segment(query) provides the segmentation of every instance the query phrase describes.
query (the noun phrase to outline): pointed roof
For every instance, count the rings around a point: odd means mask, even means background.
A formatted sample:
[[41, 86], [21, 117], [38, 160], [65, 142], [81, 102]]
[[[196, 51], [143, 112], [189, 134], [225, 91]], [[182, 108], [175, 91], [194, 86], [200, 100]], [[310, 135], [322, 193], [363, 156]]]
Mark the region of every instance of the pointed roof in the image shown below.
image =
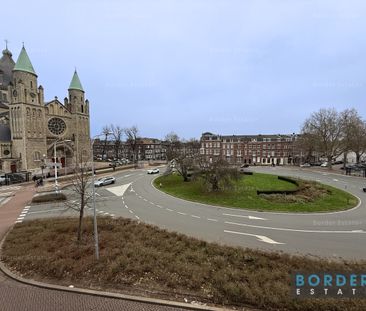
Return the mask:
[[12, 71], [14, 67], [15, 63], [12, 58], [12, 55], [10, 51], [9, 51], [6, 46], [5, 50], [2, 51], [3, 56], [0, 59], [0, 73], [4, 74], [3, 75], [3, 86], [8, 86], [12, 80]]
[[15, 65], [13, 71], [22, 71], [34, 74], [35, 75], [36, 75], [35, 71], [32, 65], [28, 55], [26, 51], [24, 46], [23, 46], [19, 56]]
[[75, 90], [79, 90], [83, 92], [84, 92], [84, 91], [79, 78], [76, 69], [75, 71], [69, 87], [69, 91], [71, 89]]

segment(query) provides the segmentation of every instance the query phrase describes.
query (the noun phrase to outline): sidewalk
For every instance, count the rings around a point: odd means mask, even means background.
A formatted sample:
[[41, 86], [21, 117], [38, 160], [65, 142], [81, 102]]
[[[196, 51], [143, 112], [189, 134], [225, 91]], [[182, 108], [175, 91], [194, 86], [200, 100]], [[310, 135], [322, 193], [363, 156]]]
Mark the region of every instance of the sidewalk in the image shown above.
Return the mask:
[[10, 227], [12, 227], [16, 220], [19, 215], [25, 206], [30, 203], [35, 192], [34, 186], [26, 186], [22, 189], [18, 190], [12, 198], [7, 202], [0, 207], [0, 239], [4, 238], [3, 237]]

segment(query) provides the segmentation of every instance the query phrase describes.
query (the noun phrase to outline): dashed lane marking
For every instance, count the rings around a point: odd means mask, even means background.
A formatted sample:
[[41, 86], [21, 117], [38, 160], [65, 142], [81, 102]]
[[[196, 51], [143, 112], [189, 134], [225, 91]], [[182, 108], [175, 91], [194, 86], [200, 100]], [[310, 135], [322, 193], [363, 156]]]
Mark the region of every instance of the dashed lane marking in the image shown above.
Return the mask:
[[181, 212], [177, 212], [178, 214], [183, 215], [188, 215], [185, 213]]
[[206, 220], [214, 222], [218, 222], [218, 220], [217, 219], [213, 219], [209, 218]]
[[173, 212], [173, 210], [168, 208], [165, 209], [168, 211]]
[[199, 219], [202, 218], [200, 216], [192, 215], [191, 216], [191, 217]]

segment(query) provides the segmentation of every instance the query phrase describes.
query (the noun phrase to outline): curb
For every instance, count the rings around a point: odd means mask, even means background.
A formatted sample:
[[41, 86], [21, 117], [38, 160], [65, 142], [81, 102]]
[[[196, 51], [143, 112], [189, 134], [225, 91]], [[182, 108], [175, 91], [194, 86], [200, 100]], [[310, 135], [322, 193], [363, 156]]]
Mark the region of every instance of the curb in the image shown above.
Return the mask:
[[[14, 280], [21, 283], [37, 287], [51, 290], [55, 290], [77, 294], [81, 294], [101, 297], [118, 299], [150, 304], [172, 307], [180, 308], [188, 310], [202, 310], [217, 311], [221, 311], [230, 310], [224, 308], [204, 306], [191, 304], [159, 299], [136, 296], [95, 290], [78, 288], [72, 287], [74, 288], [58, 285], [50, 284], [28, 279], [25, 279], [15, 274], [7, 268], [0, 258], [0, 269], [5, 275]], [[3, 244], [7, 236], [13, 228], [13, 225], [7, 232], [3, 238], [0, 243], [0, 256], [1, 256]]]

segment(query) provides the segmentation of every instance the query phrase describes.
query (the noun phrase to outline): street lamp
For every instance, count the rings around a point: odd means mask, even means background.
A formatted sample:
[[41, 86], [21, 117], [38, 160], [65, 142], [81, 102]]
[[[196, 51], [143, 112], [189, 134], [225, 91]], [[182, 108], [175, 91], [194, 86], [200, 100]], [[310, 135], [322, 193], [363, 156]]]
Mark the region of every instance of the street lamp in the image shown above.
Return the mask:
[[64, 143], [67, 142], [71, 142], [71, 140], [65, 140], [57, 139], [54, 144], [54, 162], [55, 178], [55, 190], [57, 194], [59, 192], [58, 187], [58, 183], [57, 166], [57, 162], [56, 147], [58, 142], [63, 141]]
[[98, 239], [97, 220], [96, 214], [95, 195], [95, 176], [94, 171], [95, 173], [94, 160], [94, 155], [93, 146], [96, 138], [97, 138], [104, 135], [107, 137], [109, 135], [114, 133], [111, 132], [107, 132], [109, 133], [105, 133], [94, 136], [92, 140], [91, 141], [91, 150], [92, 170], [92, 192], [93, 210], [94, 230], [95, 250], [95, 255], [97, 260], [99, 260], [99, 244]]

